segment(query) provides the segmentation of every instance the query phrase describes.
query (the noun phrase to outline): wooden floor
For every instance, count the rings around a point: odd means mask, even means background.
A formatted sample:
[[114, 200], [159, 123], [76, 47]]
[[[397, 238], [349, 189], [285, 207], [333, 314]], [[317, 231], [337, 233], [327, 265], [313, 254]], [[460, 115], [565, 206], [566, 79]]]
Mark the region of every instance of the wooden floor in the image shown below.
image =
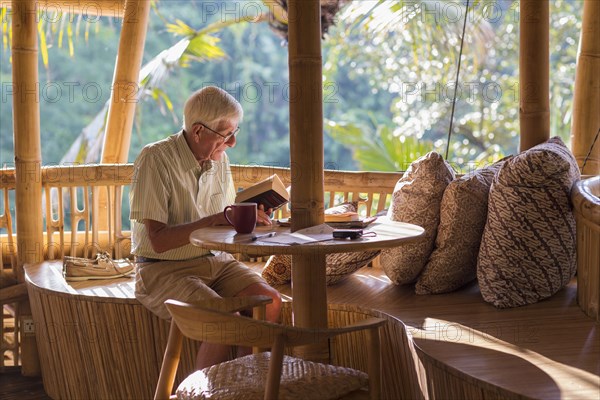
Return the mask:
[[20, 367], [7, 367], [4, 371], [0, 371], [0, 399], [5, 400], [44, 400], [51, 399], [46, 394], [43, 388], [42, 377], [25, 377], [21, 375]]

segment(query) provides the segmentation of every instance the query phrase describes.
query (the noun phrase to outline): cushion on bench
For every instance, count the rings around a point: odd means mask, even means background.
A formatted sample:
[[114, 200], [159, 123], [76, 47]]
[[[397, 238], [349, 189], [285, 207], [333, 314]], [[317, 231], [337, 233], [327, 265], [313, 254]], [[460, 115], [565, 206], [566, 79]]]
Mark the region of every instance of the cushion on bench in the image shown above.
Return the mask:
[[442, 156], [434, 152], [430, 152], [412, 163], [397, 183], [394, 190], [388, 216], [391, 220], [415, 224], [425, 228], [425, 233], [422, 240], [395, 248], [382, 250], [381, 255], [381, 264], [388, 277], [396, 284], [407, 284], [415, 281], [426, 264], [433, 249], [439, 220], [440, 205], [444, 191], [449, 183], [454, 179], [455, 173], [449, 164], [444, 160]]
[[488, 203], [488, 195], [493, 178], [506, 159], [503, 159], [495, 164], [479, 169], [451, 182], [445, 190], [440, 207], [440, 221], [435, 242], [435, 247], [422, 273], [419, 277], [415, 288], [416, 294], [434, 294], [450, 292], [455, 290], [476, 279], [477, 261], [483, 231], [486, 223]]
[[[379, 255], [380, 251], [379, 250], [369, 251], [346, 253], [339, 253], [327, 254], [326, 259], [326, 282], [328, 286], [337, 283], [349, 275], [366, 265]], [[291, 266], [292, 260], [290, 255], [278, 255], [276, 256], [271, 256], [265, 265], [261, 275], [269, 284], [273, 286], [285, 284], [291, 282]]]
[[505, 163], [496, 176], [490, 190], [487, 220], [480, 249], [477, 271], [479, 285], [484, 299], [500, 308], [513, 307], [530, 304], [549, 297], [565, 286], [576, 272], [576, 242], [575, 222], [570, 203], [570, 189], [580, 177], [578, 166], [570, 151], [559, 138], [555, 137], [516, 156]]

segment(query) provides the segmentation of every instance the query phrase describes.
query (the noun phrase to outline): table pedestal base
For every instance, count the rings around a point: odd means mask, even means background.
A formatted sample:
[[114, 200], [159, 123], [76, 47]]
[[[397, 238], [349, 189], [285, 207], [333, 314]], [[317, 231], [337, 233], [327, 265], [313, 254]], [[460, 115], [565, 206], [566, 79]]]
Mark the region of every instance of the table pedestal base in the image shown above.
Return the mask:
[[[296, 255], [292, 256], [292, 264], [293, 322], [294, 326], [302, 327], [323, 328], [327, 328], [327, 315], [325, 254], [311, 254], [309, 255]], [[325, 341], [323, 344], [304, 346], [299, 347], [295, 349], [294, 354], [304, 359], [319, 362], [329, 362], [329, 352], [328, 345]]]

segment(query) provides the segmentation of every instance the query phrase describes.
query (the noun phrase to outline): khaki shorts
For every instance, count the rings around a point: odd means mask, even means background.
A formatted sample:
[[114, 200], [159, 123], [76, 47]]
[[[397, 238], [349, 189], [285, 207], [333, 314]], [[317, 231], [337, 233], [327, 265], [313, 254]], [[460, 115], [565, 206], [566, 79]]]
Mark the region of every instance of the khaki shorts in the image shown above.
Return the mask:
[[182, 261], [172, 261], [168, 260], [137, 264], [135, 293], [138, 300], [155, 314], [163, 319], [171, 319], [164, 303], [167, 299], [172, 299], [192, 303], [212, 298], [225, 297], [233, 297], [253, 283], [266, 283], [259, 275], [227, 253], [221, 253], [214, 256], [208, 256]]

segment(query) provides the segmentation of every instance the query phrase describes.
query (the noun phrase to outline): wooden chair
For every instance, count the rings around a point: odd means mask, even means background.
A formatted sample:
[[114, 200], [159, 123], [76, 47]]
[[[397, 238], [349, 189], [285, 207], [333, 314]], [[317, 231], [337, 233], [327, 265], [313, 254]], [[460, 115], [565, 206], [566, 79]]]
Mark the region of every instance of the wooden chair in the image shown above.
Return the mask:
[[[169, 399], [174, 382], [180, 358], [183, 337], [173, 318], [170, 327], [169, 336], [162, 363], [157, 386], [155, 392], [154, 399]], [[214, 310], [230, 313], [234, 313], [250, 309], [253, 310], [253, 318], [261, 320], [265, 318], [266, 304], [272, 303], [272, 299], [267, 296], [258, 295], [252, 296], [210, 299], [203, 302], [201, 306]]]
[[[345, 327], [325, 329], [311, 329], [286, 326], [249, 318], [223, 311], [230, 308], [225, 305], [230, 299], [223, 299], [220, 305], [216, 303], [193, 305], [169, 299], [165, 303], [172, 317], [171, 327], [156, 393], [154, 399], [183, 398], [190, 399], [201, 398], [203, 391], [210, 391], [211, 398], [232, 398], [236, 393], [247, 400], [258, 398], [273, 399], [339, 398], [349, 395], [353, 398], [364, 398], [379, 399], [381, 395], [381, 360], [379, 338], [379, 328], [387, 321], [379, 318], [369, 318]], [[318, 343], [335, 336], [362, 330], [366, 330], [368, 347], [368, 374], [349, 368], [311, 362], [284, 355], [284, 347], [292, 347]], [[170, 396], [179, 358], [183, 336], [202, 341], [213, 343], [270, 348], [270, 352], [257, 353], [200, 370], [190, 375], [179, 385], [176, 395]], [[368, 383], [369, 391], [364, 390]]]

